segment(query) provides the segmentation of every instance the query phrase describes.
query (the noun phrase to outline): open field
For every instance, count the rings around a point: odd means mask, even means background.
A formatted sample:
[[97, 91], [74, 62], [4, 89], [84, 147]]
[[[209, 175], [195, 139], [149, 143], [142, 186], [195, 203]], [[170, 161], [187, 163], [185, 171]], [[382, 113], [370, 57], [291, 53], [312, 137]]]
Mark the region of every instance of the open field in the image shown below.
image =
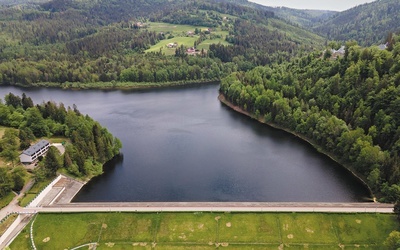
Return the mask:
[[197, 46], [197, 49], [201, 50], [202, 49], [208, 50], [210, 45], [213, 44], [217, 44], [219, 43], [223, 45], [228, 45], [230, 44], [226, 41], [222, 39], [208, 39], [204, 41]]
[[[209, 29], [206, 27], [201, 27], [186, 25], [171, 24], [167, 23], [149, 22], [148, 30], [158, 32], [156, 33], [162, 32], [166, 34], [167, 37], [169, 33], [174, 36], [174, 38], [166, 39], [161, 41], [146, 51], [147, 52], [159, 52], [160, 48], [165, 55], [175, 55], [175, 48], [167, 48], [167, 44], [172, 43], [177, 43], [178, 46], [183, 45], [186, 47], [190, 47], [194, 46], [194, 42], [199, 39], [200, 35], [187, 36], [187, 32], [191, 31], [194, 32], [196, 28], [203, 31]], [[225, 45], [230, 44], [224, 40], [227, 34], [228, 36], [228, 31], [223, 31], [219, 28], [215, 28], [211, 33], [222, 38], [207, 39], [198, 45], [197, 49], [201, 50], [202, 49], [208, 50], [210, 44], [216, 43], [216, 44], [220, 43]]]
[[[143, 249], [213, 249], [217, 248], [242, 249], [337, 249], [343, 246], [347, 249], [384, 249], [382, 244], [391, 231], [400, 229], [394, 215], [382, 214], [336, 214], [314, 213], [204, 213], [168, 213], [89, 213], [67, 214], [39, 214], [34, 221], [33, 230], [34, 243], [38, 249], [67, 249], [94, 242], [98, 243], [97, 249], [131, 249], [135, 247]], [[10, 249], [30, 249], [30, 226], [27, 226], [11, 245]]]
[[[160, 32], [167, 33], [165, 34], [170, 33], [174, 35], [184, 35], [187, 33], [186, 32], [190, 31], [194, 32], [194, 31], [196, 27], [195, 26], [187, 25], [174, 24], [158, 22], [148, 22], [149, 26], [146, 28], [150, 31]], [[207, 27], [197, 27], [197, 28], [202, 30], [207, 29]]]
[[175, 53], [176, 48], [167, 48], [167, 44], [176, 42], [179, 45], [177, 46], [183, 45], [187, 47], [191, 47], [195, 44], [193, 43], [199, 38], [195, 37], [175, 37], [171, 39], [166, 39], [159, 42], [155, 45], [150, 48], [151, 49], [146, 50], [146, 52], [159, 52], [161, 48], [162, 50], [162, 52], [166, 55], [174, 55]]

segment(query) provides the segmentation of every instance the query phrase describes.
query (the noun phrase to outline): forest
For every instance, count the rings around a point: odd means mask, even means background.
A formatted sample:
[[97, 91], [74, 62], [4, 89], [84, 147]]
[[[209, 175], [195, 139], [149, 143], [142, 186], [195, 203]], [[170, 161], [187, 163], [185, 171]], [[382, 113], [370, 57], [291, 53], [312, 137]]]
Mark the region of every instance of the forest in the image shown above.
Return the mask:
[[400, 36], [391, 36], [388, 49], [380, 50], [377, 46], [362, 48], [355, 42], [347, 42], [344, 56], [336, 58], [327, 52], [323, 55], [319, 53], [313, 53], [303, 57], [298, 57], [291, 62], [256, 68], [247, 72], [236, 72], [221, 81], [221, 91], [230, 102], [253, 114], [255, 118], [285, 128], [310, 141], [325, 152], [329, 152], [339, 161], [363, 178], [383, 202], [393, 202], [400, 199], [400, 129], [400, 63]]
[[[292, 56], [317, 47], [322, 48], [323, 38], [276, 18], [272, 11], [260, 10], [227, 1], [214, 2], [208, 0], [182, 3], [178, 1], [140, 1], [135, 7], [133, 13], [119, 12], [115, 10], [132, 8], [133, 2], [125, 0], [116, 2], [110, 1], [99, 1], [98, 3], [54, 0], [50, 2], [22, 8], [0, 7], [0, 84], [31, 86], [46, 83], [50, 86], [56, 86], [67, 88], [73, 83], [96, 83], [100, 87], [101, 83], [120, 82], [161, 83], [183, 81], [213, 81], [218, 80], [237, 70], [248, 70], [260, 65], [288, 60]], [[176, 50], [175, 57], [165, 55], [162, 51], [147, 53], [143, 52], [159, 42], [173, 36], [138, 26], [137, 23], [145, 23], [148, 21], [192, 25], [194, 30], [198, 27], [218, 28], [230, 33], [222, 38], [232, 45], [212, 44], [202, 51], [201, 56], [187, 56], [186, 49], [199, 44], [207, 37], [213, 40], [213, 34], [197, 34], [198, 40], [191, 46], [179, 46]], [[225, 15], [230, 15], [231, 23], [222, 21]]]
[[342, 12], [337, 13], [330, 18], [323, 20], [312, 25], [312, 30], [330, 40], [345, 41], [354, 40], [363, 46], [370, 46], [379, 43], [383, 43], [389, 32], [400, 32], [399, 22], [400, 24], [400, 16], [398, 15], [400, 7], [400, 2], [397, 0], [380, 0], [368, 4], [364, 4]]
[[49, 138], [54, 137], [65, 138], [65, 153], [61, 156], [56, 147], [51, 147], [44, 158], [39, 160], [38, 167], [35, 168], [34, 175], [37, 181], [52, 177], [56, 175], [57, 171], [63, 169], [74, 176], [90, 178], [103, 172], [103, 164], [119, 154], [119, 151], [122, 146], [120, 140], [111, 135], [106, 128], [103, 127], [87, 115], [82, 115], [79, 111], [76, 106], [66, 108], [62, 103], [58, 104], [50, 101], [40, 104], [34, 105], [32, 100], [24, 94], [20, 97], [13, 94], [9, 93], [0, 104], [0, 126], [6, 127], [4, 134], [0, 140], [0, 156], [7, 162], [13, 163], [10, 167], [0, 167], [0, 198], [8, 194], [11, 190], [20, 191], [24, 184], [24, 179], [27, 174], [25, 168], [19, 165], [19, 155], [21, 151], [28, 148], [36, 141], [42, 138]]

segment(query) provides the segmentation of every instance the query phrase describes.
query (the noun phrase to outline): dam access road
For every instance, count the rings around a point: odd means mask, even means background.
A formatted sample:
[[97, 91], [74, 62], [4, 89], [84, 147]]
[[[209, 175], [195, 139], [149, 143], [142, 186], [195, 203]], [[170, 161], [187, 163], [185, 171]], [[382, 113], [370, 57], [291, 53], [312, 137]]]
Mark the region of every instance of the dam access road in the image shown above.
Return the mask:
[[14, 203], [10, 204], [11, 207], [3, 208], [0, 212], [15, 213], [19, 214], [18, 218], [0, 238], [0, 250], [9, 245], [22, 229], [29, 223], [30, 219], [34, 214], [41, 213], [67, 213], [90, 212], [312, 212], [335, 213], [393, 213], [393, 204], [388, 204], [372, 202], [366, 203], [337, 203], [315, 202], [112, 202], [70, 203], [72, 199], [84, 184], [62, 175], [60, 175], [36, 198], [26, 207], [20, 207]]

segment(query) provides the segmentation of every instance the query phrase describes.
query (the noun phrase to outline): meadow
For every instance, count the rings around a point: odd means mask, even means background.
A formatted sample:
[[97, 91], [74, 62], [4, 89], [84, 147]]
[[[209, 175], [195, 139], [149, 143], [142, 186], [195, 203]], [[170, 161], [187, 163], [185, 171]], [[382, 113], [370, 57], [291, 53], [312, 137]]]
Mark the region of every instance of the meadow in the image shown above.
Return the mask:
[[[213, 249], [217, 248], [240, 249], [384, 249], [383, 243], [391, 231], [400, 229], [394, 215], [386, 214], [341, 214], [307, 213], [204, 213], [89, 213], [67, 214], [39, 214], [33, 221], [32, 232], [34, 243], [37, 249], [72, 249], [81, 245], [83, 249], [90, 249], [89, 243], [97, 244], [97, 249], [130, 249], [134, 248], [145, 249]], [[13, 249], [31, 249], [30, 226], [29, 224], [9, 247]]]
[[[163, 32], [167, 37], [172, 34], [173, 38], [163, 40], [152, 46], [144, 52], [158, 52], [160, 51], [166, 55], [175, 55], [175, 48], [169, 48], [166, 46], [170, 43], [177, 43], [179, 47], [182, 45], [186, 47], [193, 47], [196, 40], [198, 40], [200, 36], [195, 34], [191, 35], [188, 35], [188, 32], [194, 32], [196, 28], [202, 31], [207, 30], [207, 27], [201, 27], [186, 25], [182, 25], [165, 23], [149, 22], [147, 28], [148, 30], [153, 31], [158, 33]], [[210, 35], [207, 35], [208, 39], [205, 40], [198, 44], [197, 49], [201, 50], [202, 49], [208, 50], [210, 45], [214, 43], [216, 44], [220, 43], [225, 45], [230, 44], [224, 40], [227, 34], [228, 36], [228, 31], [222, 31], [221, 28], [217, 28], [210, 32], [215, 36], [210, 39]]]

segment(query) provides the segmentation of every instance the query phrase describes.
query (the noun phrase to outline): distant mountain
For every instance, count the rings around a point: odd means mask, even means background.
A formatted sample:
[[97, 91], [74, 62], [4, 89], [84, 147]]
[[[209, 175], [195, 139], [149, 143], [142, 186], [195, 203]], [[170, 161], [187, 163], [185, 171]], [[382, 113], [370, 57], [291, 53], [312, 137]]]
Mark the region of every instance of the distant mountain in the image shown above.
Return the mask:
[[400, 0], [379, 0], [371, 3], [364, 4], [336, 14], [332, 17], [324, 22], [315, 26], [313, 30], [319, 34], [326, 37], [330, 40], [336, 40], [340, 41], [355, 40], [361, 45], [365, 46], [384, 42], [390, 32], [400, 32]]
[[339, 13], [335, 11], [325, 10], [310, 10], [296, 9], [285, 7], [275, 7], [267, 6], [245, 0], [231, 0], [231, 2], [241, 5], [247, 6], [253, 8], [274, 12], [276, 16], [283, 19], [288, 22], [302, 27], [309, 28], [315, 26], [319, 22], [325, 21], [337, 13]]
[[0, 0], [0, 5], [12, 6], [17, 5], [31, 4], [36, 3], [42, 3], [50, 1], [51, 0]]
[[269, 10], [274, 12], [278, 16], [293, 24], [308, 28], [312, 27], [326, 20], [327, 20], [333, 16], [339, 12], [334, 11], [324, 10], [303, 10], [295, 9], [284, 7], [275, 7], [277, 8], [269, 7], [265, 7]]

